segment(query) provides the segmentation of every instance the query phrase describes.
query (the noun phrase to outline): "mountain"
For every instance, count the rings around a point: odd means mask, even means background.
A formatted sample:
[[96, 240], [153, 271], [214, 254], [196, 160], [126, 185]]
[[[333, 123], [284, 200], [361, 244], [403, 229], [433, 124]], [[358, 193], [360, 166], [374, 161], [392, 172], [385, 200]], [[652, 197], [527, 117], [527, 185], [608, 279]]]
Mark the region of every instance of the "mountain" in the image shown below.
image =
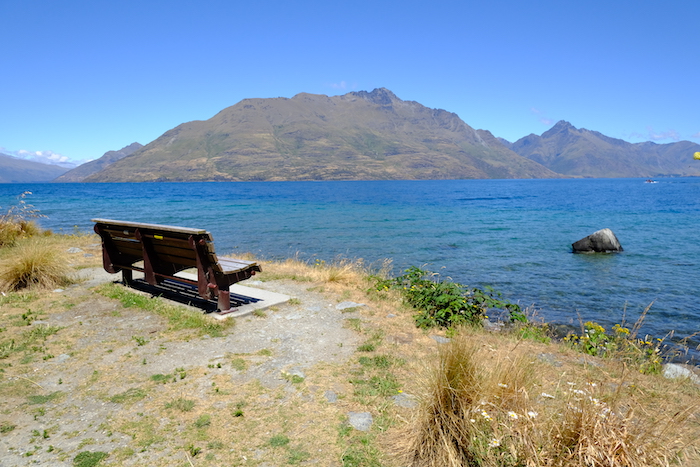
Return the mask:
[[594, 131], [576, 128], [566, 121], [560, 121], [540, 136], [531, 134], [511, 144], [503, 143], [518, 154], [541, 164], [553, 171], [568, 176], [603, 178], [608, 177], [637, 177], [650, 178], [662, 176], [677, 176], [700, 175], [700, 164], [695, 164], [692, 158], [693, 153], [700, 150], [700, 145], [687, 141], [665, 144], [658, 144], [651, 142], [631, 143], [609, 137]]
[[0, 153], [0, 183], [17, 183], [48, 182], [68, 171], [68, 168], [26, 160]]
[[550, 178], [559, 176], [540, 164], [514, 153], [487, 131], [473, 129], [453, 113], [438, 109], [430, 109], [416, 102], [401, 100], [388, 90], [381, 87], [370, 92], [361, 91], [333, 97], [303, 93], [290, 98], [247, 99], [223, 110], [209, 120], [181, 124], [132, 154], [85, 178], [91, 182], [160, 181], [225, 181], [416, 179], [505, 178]]
[[65, 173], [52, 181], [62, 183], [81, 182], [87, 177], [100, 171], [115, 162], [123, 158], [132, 154], [143, 147], [140, 143], [135, 142], [117, 151], [108, 151], [98, 159], [87, 162]]

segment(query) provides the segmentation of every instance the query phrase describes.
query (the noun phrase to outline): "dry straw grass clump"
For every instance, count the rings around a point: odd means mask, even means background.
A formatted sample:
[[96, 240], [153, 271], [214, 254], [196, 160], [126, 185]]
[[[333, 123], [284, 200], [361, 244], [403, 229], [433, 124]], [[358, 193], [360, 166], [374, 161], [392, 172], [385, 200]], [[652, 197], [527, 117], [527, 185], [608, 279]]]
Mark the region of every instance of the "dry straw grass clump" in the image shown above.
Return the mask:
[[273, 278], [278, 277], [286, 277], [294, 280], [343, 285], [365, 285], [368, 277], [372, 275], [386, 275], [391, 265], [390, 261], [386, 260], [377, 268], [368, 265], [361, 259], [338, 258], [331, 262], [327, 262], [323, 260], [317, 260], [312, 263], [296, 258], [290, 258], [282, 262], [274, 262], [274, 273], [265, 273], [267, 277]]
[[692, 420], [695, 406], [669, 412], [660, 408], [654, 409], [637, 401], [630, 385], [593, 382], [583, 371], [578, 376], [560, 376], [563, 380], [547, 381], [542, 370], [544, 363], [518, 347], [498, 350], [483, 345], [475, 337], [462, 333], [449, 343], [441, 346], [437, 364], [427, 376], [420, 410], [406, 431], [400, 450], [405, 464], [416, 467], [475, 466], [590, 466], [596, 467], [690, 465], [684, 462], [692, 455], [694, 431], [687, 429], [688, 423], [698, 423]]
[[58, 248], [47, 237], [33, 237], [21, 241], [5, 252], [0, 263], [0, 284], [5, 289], [13, 291], [33, 287], [49, 288], [66, 285], [71, 283], [65, 259]]
[[40, 212], [24, 200], [31, 192], [25, 191], [17, 197], [18, 201], [15, 205], [9, 207], [4, 213], [0, 214], [0, 248], [14, 245], [20, 239], [35, 236], [41, 233], [40, 229], [32, 219], [44, 217]]

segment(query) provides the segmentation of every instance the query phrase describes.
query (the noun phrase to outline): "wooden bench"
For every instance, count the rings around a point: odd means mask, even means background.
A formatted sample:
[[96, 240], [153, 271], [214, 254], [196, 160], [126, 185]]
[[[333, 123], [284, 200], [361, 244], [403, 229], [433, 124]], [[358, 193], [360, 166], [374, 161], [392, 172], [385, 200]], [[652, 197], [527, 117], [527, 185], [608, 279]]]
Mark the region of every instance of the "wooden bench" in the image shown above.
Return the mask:
[[[218, 308], [221, 312], [232, 311], [229, 290], [230, 285], [249, 278], [262, 269], [256, 262], [216, 256], [212, 235], [206, 230], [154, 224], [128, 222], [105, 219], [91, 219], [95, 223], [94, 230], [102, 239], [103, 264], [106, 271], [110, 273], [122, 272], [125, 285], [131, 285], [133, 280], [132, 271], [141, 271], [144, 275], [144, 280], [150, 285], [155, 286], [169, 280], [196, 286], [199, 296], [206, 300], [217, 300]], [[197, 268], [197, 280], [191, 280], [174, 274], [192, 268]]]

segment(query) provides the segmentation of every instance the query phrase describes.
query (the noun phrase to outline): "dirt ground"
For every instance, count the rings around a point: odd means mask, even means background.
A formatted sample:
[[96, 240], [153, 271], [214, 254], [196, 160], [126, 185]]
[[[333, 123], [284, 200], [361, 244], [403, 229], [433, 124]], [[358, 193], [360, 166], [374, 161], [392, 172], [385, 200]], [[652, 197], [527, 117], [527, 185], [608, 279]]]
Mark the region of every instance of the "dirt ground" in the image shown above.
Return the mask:
[[118, 301], [96, 293], [94, 287], [119, 279], [94, 264], [99, 253], [98, 245], [82, 246], [80, 275], [83, 281], [66, 288], [31, 296], [23, 302], [6, 301], [2, 307], [3, 322], [32, 329], [60, 328], [40, 344], [2, 359], [0, 415], [0, 467], [34, 465], [71, 466], [80, 452], [109, 453], [99, 465], [251, 465], [268, 466], [290, 464], [338, 465], [341, 454], [337, 439], [349, 412], [364, 410], [350, 396], [349, 376], [357, 346], [367, 339], [362, 327], [372, 312], [367, 306], [339, 309], [338, 304], [349, 298], [327, 293], [317, 284], [287, 280], [250, 280], [245, 284], [291, 296], [290, 302], [239, 319], [218, 337], [189, 330], [173, 331], [164, 317], [138, 308], [126, 308]]

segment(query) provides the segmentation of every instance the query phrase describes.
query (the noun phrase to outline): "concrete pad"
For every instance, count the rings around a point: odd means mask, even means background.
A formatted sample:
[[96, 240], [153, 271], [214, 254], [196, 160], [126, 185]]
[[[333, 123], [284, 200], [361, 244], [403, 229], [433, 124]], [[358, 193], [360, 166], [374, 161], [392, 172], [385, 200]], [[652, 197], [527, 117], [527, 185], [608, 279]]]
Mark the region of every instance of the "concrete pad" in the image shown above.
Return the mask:
[[[232, 296], [236, 295], [255, 299], [253, 303], [246, 304], [236, 307], [234, 307], [227, 311], [215, 312], [209, 314], [216, 319], [221, 320], [229, 318], [235, 318], [251, 314], [257, 310], [261, 310], [284, 303], [290, 300], [290, 296], [265, 290], [246, 286], [237, 283], [230, 286], [229, 291]], [[183, 271], [176, 274], [176, 276], [196, 281], [198, 276], [192, 273]]]
[[257, 310], [261, 310], [284, 303], [290, 300], [290, 296], [257, 288], [249, 287], [238, 284], [234, 284], [229, 288], [231, 295], [238, 295], [253, 298], [257, 300], [253, 303], [246, 304], [231, 309], [225, 312], [213, 312], [210, 315], [217, 319], [222, 320], [232, 317], [234, 318], [244, 316], [252, 313]]

